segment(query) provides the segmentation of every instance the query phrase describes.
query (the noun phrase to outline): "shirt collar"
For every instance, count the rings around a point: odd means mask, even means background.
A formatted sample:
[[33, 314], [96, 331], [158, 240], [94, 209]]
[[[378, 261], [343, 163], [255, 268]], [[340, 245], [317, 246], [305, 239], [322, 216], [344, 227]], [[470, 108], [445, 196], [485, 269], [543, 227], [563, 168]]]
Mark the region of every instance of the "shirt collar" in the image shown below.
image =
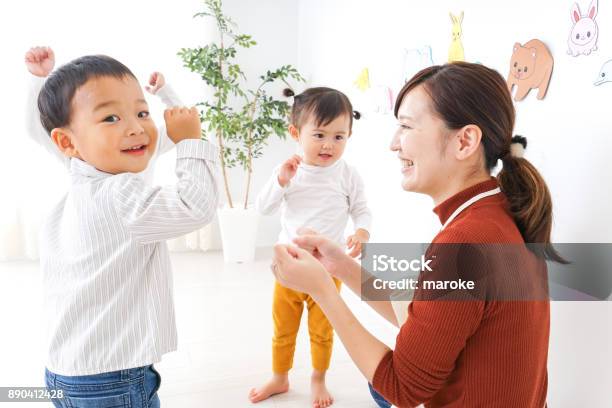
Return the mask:
[[473, 185], [449, 198], [441, 203], [433, 209], [433, 212], [438, 215], [440, 222], [444, 225], [448, 219], [458, 207], [473, 197], [481, 193], [494, 189], [499, 186], [497, 181], [493, 176], [489, 180]]
[[93, 166], [86, 162], [80, 159], [76, 158], [71, 158], [70, 163], [70, 174], [74, 176], [82, 176], [92, 178], [105, 178], [114, 175], [97, 169]]
[[335, 171], [335, 169], [339, 167], [344, 159], [340, 158], [330, 166], [322, 166], [310, 165], [303, 162], [299, 165], [302, 169], [311, 173], [326, 173]]

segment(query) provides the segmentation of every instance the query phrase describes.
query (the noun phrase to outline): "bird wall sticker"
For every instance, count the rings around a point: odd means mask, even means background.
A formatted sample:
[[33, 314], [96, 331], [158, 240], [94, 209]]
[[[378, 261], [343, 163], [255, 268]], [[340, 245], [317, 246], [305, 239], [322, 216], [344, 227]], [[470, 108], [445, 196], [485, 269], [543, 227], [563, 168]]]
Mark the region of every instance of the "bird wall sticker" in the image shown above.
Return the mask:
[[612, 59], [604, 63], [594, 84], [594, 85], [598, 86], [604, 83], [611, 82], [612, 82]]

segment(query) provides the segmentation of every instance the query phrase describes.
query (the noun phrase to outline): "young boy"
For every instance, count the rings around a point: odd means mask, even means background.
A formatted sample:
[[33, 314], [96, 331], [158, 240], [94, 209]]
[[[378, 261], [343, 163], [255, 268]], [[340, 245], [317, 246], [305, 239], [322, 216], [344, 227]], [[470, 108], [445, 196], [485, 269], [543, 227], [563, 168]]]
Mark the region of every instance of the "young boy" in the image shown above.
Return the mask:
[[70, 181], [67, 194], [52, 210], [41, 230], [41, 261], [48, 339], [47, 388], [62, 390], [64, 401], [54, 400], [55, 406], [102, 407], [158, 407], [159, 374], [152, 368], [164, 353], [176, 350], [177, 340], [173, 301], [170, 259], [165, 241], [202, 227], [213, 219], [218, 201], [216, 161], [219, 149], [201, 139], [199, 115], [195, 108], [173, 108], [164, 112], [168, 135], [177, 148], [177, 185], [150, 188], [138, 174], [146, 168], [158, 145], [158, 132], [151, 118], [140, 86], [131, 71], [117, 60], [104, 56], [85, 56], [60, 67], [46, 81], [38, 98], [41, 122], [58, 150], [69, 159]]

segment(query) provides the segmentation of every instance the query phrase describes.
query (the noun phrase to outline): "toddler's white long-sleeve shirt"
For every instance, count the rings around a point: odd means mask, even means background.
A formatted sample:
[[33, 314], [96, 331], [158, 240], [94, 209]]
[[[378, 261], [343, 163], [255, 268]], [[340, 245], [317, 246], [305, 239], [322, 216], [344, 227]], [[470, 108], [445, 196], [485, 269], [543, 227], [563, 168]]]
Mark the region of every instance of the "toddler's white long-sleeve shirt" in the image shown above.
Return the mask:
[[267, 216], [281, 208], [281, 231], [279, 235], [279, 243], [290, 243], [297, 235], [297, 230], [301, 227], [307, 227], [341, 244], [345, 243], [344, 234], [349, 216], [352, 218], [355, 230], [361, 228], [370, 231], [371, 223], [371, 213], [368, 207], [362, 179], [354, 167], [348, 165], [344, 160], [340, 159], [335, 163], [327, 167], [309, 165], [302, 162], [298, 168], [296, 174], [287, 186], [281, 187], [278, 181], [280, 166], [275, 169], [271, 178], [258, 195], [256, 205], [259, 212]]

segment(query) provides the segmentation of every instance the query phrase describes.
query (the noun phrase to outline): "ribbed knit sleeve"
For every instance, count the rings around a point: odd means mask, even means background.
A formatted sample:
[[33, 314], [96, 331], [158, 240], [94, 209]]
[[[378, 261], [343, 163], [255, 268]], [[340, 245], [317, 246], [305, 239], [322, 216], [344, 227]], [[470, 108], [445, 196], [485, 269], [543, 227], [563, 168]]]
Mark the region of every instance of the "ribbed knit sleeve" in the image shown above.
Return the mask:
[[430, 400], [434, 394], [442, 388], [450, 375], [456, 367], [456, 360], [466, 344], [467, 339], [473, 334], [482, 318], [484, 302], [480, 301], [412, 301], [409, 306], [409, 317], [401, 329], [396, 341], [395, 349], [387, 354], [380, 363], [373, 378], [373, 387], [388, 400], [398, 407], [413, 407]]

